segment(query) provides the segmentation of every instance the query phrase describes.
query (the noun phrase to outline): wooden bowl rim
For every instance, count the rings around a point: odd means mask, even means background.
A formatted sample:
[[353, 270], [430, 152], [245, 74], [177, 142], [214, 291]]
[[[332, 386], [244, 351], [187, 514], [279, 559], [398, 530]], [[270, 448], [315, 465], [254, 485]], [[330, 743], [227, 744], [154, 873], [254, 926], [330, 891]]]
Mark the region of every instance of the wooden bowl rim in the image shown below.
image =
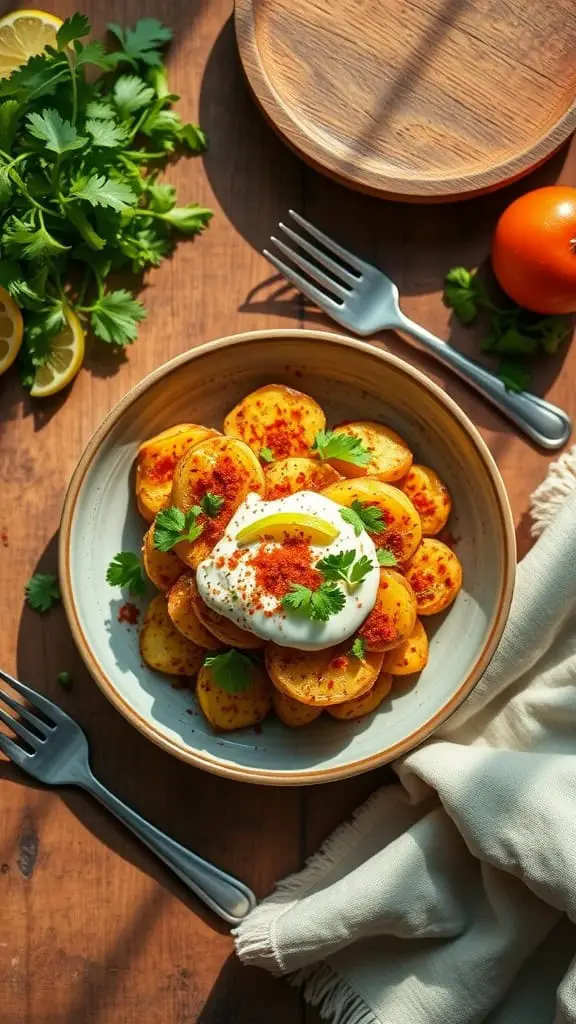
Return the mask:
[[[154, 370], [130, 390], [106, 416], [87, 444], [72, 475], [64, 500], [59, 537], [59, 575], [64, 607], [74, 639], [88, 670], [108, 699], [127, 720], [154, 743], [183, 761], [216, 774], [239, 781], [271, 785], [307, 785], [339, 780], [376, 768], [406, 753], [422, 742], [454, 712], [473, 689], [490, 663], [505, 626], [512, 598], [516, 564], [516, 547], [513, 517], [504, 483], [490, 451], [476, 428], [456, 403], [439, 386], [410, 364], [374, 345], [336, 333], [302, 329], [275, 329], [271, 328], [232, 335], [206, 343], [178, 355]], [[369, 757], [326, 769], [293, 771], [250, 768], [231, 764], [214, 756], [171, 739], [136, 711], [117, 690], [112, 679], [103, 671], [84, 634], [74, 597], [71, 574], [71, 533], [82, 485], [104, 440], [134, 402], [151, 387], [179, 367], [220, 349], [271, 338], [308, 340], [362, 351], [367, 355], [390, 365], [432, 394], [457, 422], [481, 457], [487, 471], [503, 526], [504, 558], [501, 589], [494, 623], [479, 657], [464, 681], [445, 705], [422, 726], [400, 741]]]
[[254, 18], [254, 0], [235, 0], [234, 15], [237, 42], [243, 70], [255, 100], [275, 131], [299, 156], [318, 170], [347, 186], [381, 198], [404, 201], [456, 200], [496, 189], [528, 174], [556, 152], [576, 129], [576, 96], [565, 113], [528, 147], [516, 155], [482, 169], [436, 177], [412, 175], [403, 172], [396, 175], [376, 172], [371, 170], [342, 169], [340, 158], [319, 138], [312, 136], [294, 116], [277, 92], [267, 74], [257, 42]]

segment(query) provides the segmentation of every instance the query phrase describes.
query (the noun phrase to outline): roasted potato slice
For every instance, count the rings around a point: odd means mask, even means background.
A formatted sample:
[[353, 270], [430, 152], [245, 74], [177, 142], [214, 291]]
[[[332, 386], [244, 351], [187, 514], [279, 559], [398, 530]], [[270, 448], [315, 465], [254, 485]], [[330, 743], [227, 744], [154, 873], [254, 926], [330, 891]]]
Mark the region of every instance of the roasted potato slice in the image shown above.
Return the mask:
[[266, 500], [278, 499], [303, 490], [307, 490], [319, 492], [329, 485], [341, 479], [341, 475], [328, 462], [320, 462], [312, 458], [291, 457], [273, 462], [265, 467], [266, 487]]
[[250, 447], [236, 438], [218, 436], [196, 444], [178, 463], [174, 477], [171, 498], [171, 503], [186, 513], [194, 506], [199, 506], [202, 499], [209, 492], [223, 499], [223, 503], [215, 518], [204, 515], [197, 521], [203, 525], [203, 531], [194, 542], [180, 542], [174, 549], [180, 558], [192, 568], [196, 568], [207, 556], [222, 536], [229, 521], [250, 491], [263, 496], [265, 492], [265, 481], [263, 469]]
[[273, 686], [272, 701], [274, 710], [279, 719], [286, 725], [293, 728], [301, 727], [309, 724], [317, 719], [322, 713], [322, 709], [313, 706], [305, 704], [288, 697]]
[[383, 567], [380, 571], [380, 582], [374, 606], [357, 633], [365, 642], [367, 651], [385, 652], [398, 646], [413, 633], [416, 622], [417, 610], [416, 599], [410, 585], [400, 573]]
[[351, 507], [356, 500], [364, 506], [376, 506], [380, 511], [385, 528], [380, 532], [369, 532], [376, 546], [390, 549], [398, 562], [404, 562], [416, 551], [422, 536], [422, 527], [420, 517], [409, 498], [396, 487], [378, 480], [366, 477], [353, 480], [342, 480], [325, 488], [322, 493], [342, 506]]
[[177, 463], [189, 448], [208, 437], [217, 435], [217, 431], [200, 425], [184, 423], [176, 425], [145, 441], [138, 449], [136, 460], [136, 477], [135, 486], [137, 506], [140, 513], [147, 521], [152, 522], [157, 512], [168, 504], [172, 486], [172, 481]]
[[216, 681], [210, 667], [203, 666], [198, 675], [196, 694], [202, 711], [213, 728], [219, 731], [231, 731], [256, 725], [264, 719], [272, 708], [272, 686], [263, 666], [254, 663], [250, 670], [250, 685], [239, 692], [231, 693], [221, 687]]
[[392, 687], [393, 679], [392, 675], [382, 670], [372, 688], [358, 697], [327, 709], [328, 713], [334, 718], [346, 720], [359, 718], [369, 714], [375, 710], [389, 694]]
[[413, 464], [402, 484], [402, 489], [407, 495], [418, 512], [422, 522], [422, 532], [424, 536], [432, 536], [438, 534], [446, 524], [451, 510], [451, 499], [447, 488], [435, 471], [426, 465]]
[[265, 641], [253, 634], [242, 629], [229, 619], [210, 608], [203, 600], [198, 590], [194, 573], [190, 573], [187, 579], [187, 600], [192, 607], [200, 623], [208, 633], [213, 635], [220, 643], [215, 645], [245, 649], [262, 649], [265, 645]]
[[385, 425], [371, 421], [354, 421], [334, 427], [335, 433], [343, 433], [359, 438], [362, 443], [370, 452], [370, 461], [363, 467], [343, 460], [329, 459], [330, 463], [345, 477], [358, 477], [367, 476], [387, 482], [394, 482], [402, 479], [407, 473], [413, 461], [413, 455], [406, 443], [395, 431]]
[[422, 622], [418, 619], [411, 635], [397, 647], [390, 651], [384, 658], [383, 671], [395, 676], [410, 675], [422, 671], [427, 664], [429, 652], [429, 644], [427, 635]]
[[425, 538], [416, 552], [404, 568], [406, 577], [415, 595], [419, 615], [431, 615], [443, 611], [451, 605], [462, 586], [462, 566], [456, 554], [446, 545], [435, 538]]
[[265, 652], [266, 666], [271, 679], [278, 690], [291, 699], [316, 707], [325, 707], [344, 702], [365, 692], [374, 684], [382, 665], [383, 655], [369, 652], [361, 659], [349, 654], [350, 642], [345, 642], [335, 647], [316, 651], [303, 651], [268, 643]]
[[185, 676], [195, 676], [201, 665], [205, 651], [183, 636], [174, 626], [169, 616], [166, 599], [163, 594], [158, 594], [150, 603], [146, 612], [140, 633], [140, 650], [143, 661], [151, 668], [170, 675]]
[[176, 581], [167, 593], [167, 604], [169, 617], [176, 628], [186, 637], [198, 646], [212, 651], [227, 646], [205, 627], [198, 617], [196, 609], [199, 598], [194, 576], [191, 572], [184, 572]]
[[144, 537], [142, 552], [144, 569], [152, 583], [161, 591], [167, 591], [185, 570], [183, 563], [173, 551], [161, 552], [154, 546], [153, 535], [154, 526], [152, 523]]
[[231, 410], [224, 422], [224, 434], [244, 440], [258, 455], [262, 449], [270, 449], [274, 457], [279, 459], [291, 456], [305, 456], [309, 454], [317, 432], [325, 428], [326, 420], [323, 410], [310, 396], [283, 385], [269, 384], [249, 394]]

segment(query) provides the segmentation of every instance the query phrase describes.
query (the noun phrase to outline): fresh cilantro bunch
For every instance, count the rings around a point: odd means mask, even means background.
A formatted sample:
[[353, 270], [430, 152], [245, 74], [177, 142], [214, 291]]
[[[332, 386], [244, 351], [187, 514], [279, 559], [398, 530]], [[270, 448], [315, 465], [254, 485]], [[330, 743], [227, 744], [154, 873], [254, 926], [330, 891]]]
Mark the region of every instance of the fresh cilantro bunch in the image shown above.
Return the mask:
[[571, 332], [571, 321], [569, 317], [558, 315], [543, 316], [532, 312], [504, 299], [502, 309], [495, 305], [475, 270], [468, 270], [463, 267], [454, 267], [446, 275], [443, 299], [446, 306], [452, 309], [459, 322], [466, 326], [472, 324], [482, 311], [488, 316], [488, 332], [481, 346], [482, 351], [500, 356], [498, 375], [510, 391], [523, 391], [531, 382], [531, 373], [524, 359], [541, 354], [554, 354]]
[[131, 29], [109, 24], [114, 50], [97, 41], [83, 42], [91, 30], [86, 16], [77, 13], [61, 24], [55, 44], [0, 82], [0, 282], [24, 311], [23, 380], [30, 387], [37, 367], [48, 361], [52, 339], [65, 327], [65, 310], [73, 308], [103, 342], [119, 347], [132, 343], [147, 310], [128, 289], [108, 287], [109, 273], [128, 269], [137, 274], [157, 265], [170, 254], [179, 235], [195, 235], [207, 226], [212, 212], [194, 203], [178, 206], [174, 187], [157, 179], [167, 160], [175, 153], [200, 153], [207, 143], [199, 126], [185, 123], [170, 106], [177, 97], [169, 89], [161, 52], [173, 34], [155, 18], [143, 18]]

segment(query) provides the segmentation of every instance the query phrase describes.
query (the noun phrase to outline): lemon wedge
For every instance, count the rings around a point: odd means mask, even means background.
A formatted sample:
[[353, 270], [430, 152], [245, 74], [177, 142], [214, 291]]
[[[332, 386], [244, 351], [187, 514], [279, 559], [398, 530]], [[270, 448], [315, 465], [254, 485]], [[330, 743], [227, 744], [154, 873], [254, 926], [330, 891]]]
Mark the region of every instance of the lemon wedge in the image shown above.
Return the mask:
[[23, 319], [20, 311], [6, 290], [0, 286], [0, 376], [13, 364], [21, 345], [23, 334]]
[[47, 45], [56, 46], [56, 33], [62, 24], [62, 20], [53, 14], [38, 10], [16, 10], [0, 18], [0, 78], [9, 77], [15, 69], [23, 65], [33, 56], [42, 53]]
[[275, 540], [283, 540], [289, 538], [304, 538], [313, 543], [321, 544], [328, 544], [336, 538], [340, 532], [333, 524], [319, 517], [304, 513], [291, 512], [273, 514], [264, 517], [242, 528], [236, 535], [236, 540], [240, 543], [247, 543], [264, 537]]
[[37, 369], [33, 385], [30, 392], [32, 397], [47, 397], [60, 391], [71, 382], [80, 369], [83, 361], [85, 349], [85, 336], [78, 317], [70, 310], [66, 310], [65, 315], [67, 327], [52, 340], [50, 355], [48, 361]]

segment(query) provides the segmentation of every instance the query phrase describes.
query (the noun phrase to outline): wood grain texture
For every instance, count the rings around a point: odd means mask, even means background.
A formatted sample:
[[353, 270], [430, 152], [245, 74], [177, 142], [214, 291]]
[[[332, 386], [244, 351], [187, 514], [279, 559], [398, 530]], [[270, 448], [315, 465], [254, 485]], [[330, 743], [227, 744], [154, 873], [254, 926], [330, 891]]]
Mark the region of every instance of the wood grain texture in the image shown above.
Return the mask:
[[235, 19], [240, 52], [248, 82], [267, 117], [289, 144], [313, 166], [354, 187], [384, 197], [418, 200], [453, 199], [491, 189], [525, 174], [558, 148], [576, 127], [576, 10], [571, 0], [554, 0], [545, 4], [515, 0], [388, 0], [378, 3], [324, 0], [235, 0]]
[[[173, 259], [151, 276], [143, 297], [150, 311], [138, 341], [120, 366], [95, 352], [68, 395], [33, 406], [25, 400], [13, 373], [0, 380], [0, 533], [6, 529], [7, 547], [0, 542], [0, 664], [51, 695], [77, 717], [90, 736], [94, 768], [109, 785], [161, 827], [245, 879], [262, 895], [313, 851], [332, 828], [387, 777], [385, 772], [298, 792], [242, 786], [195, 771], [152, 746], [115, 712], [83, 669], [59, 608], [43, 619], [22, 608], [22, 587], [37, 565], [52, 572], [56, 564], [55, 538], [66, 483], [86, 441], [109, 409], [138, 380], [165, 359], [197, 343], [232, 332], [270, 326], [334, 326], [295, 296], [258, 253], [275, 223], [291, 205], [385, 269], [397, 280], [407, 314], [471, 353], [482, 335], [453, 329], [438, 295], [445, 270], [455, 263], [470, 265], [484, 260], [497, 214], [519, 191], [557, 180], [576, 186], [576, 150], [564, 151], [522, 184], [455, 209], [408, 207], [354, 194], [303, 167], [280, 143], [252, 104], [236, 56], [230, 0], [174, 0], [163, 8], [156, 0], [86, 0], [82, 5], [100, 33], [108, 19], [123, 22], [158, 14], [175, 27], [176, 38], [170, 62], [172, 87], [184, 96], [178, 107], [189, 117], [199, 113], [212, 145], [204, 161], [184, 161], [169, 173], [186, 199], [212, 204], [217, 214], [208, 232], [196, 242], [182, 245]], [[297, 994], [282, 981], [238, 966], [229, 936], [119, 825], [80, 792], [43, 790], [0, 761], [0, 1024], [304, 1024], [318, 1024], [316, 1012], [304, 1010]], [[441, 380], [482, 431], [498, 461], [510, 493], [522, 553], [529, 544], [526, 513], [529, 493], [544, 475], [549, 459], [516, 435], [481, 399], [390, 334], [380, 342]], [[538, 389], [576, 415], [576, 350], [573, 346], [542, 367]], [[74, 673], [73, 691], [58, 691], [54, 678], [62, 668]], [[57, 0], [52, 7], [62, 17], [76, 9], [75, 0]]]

